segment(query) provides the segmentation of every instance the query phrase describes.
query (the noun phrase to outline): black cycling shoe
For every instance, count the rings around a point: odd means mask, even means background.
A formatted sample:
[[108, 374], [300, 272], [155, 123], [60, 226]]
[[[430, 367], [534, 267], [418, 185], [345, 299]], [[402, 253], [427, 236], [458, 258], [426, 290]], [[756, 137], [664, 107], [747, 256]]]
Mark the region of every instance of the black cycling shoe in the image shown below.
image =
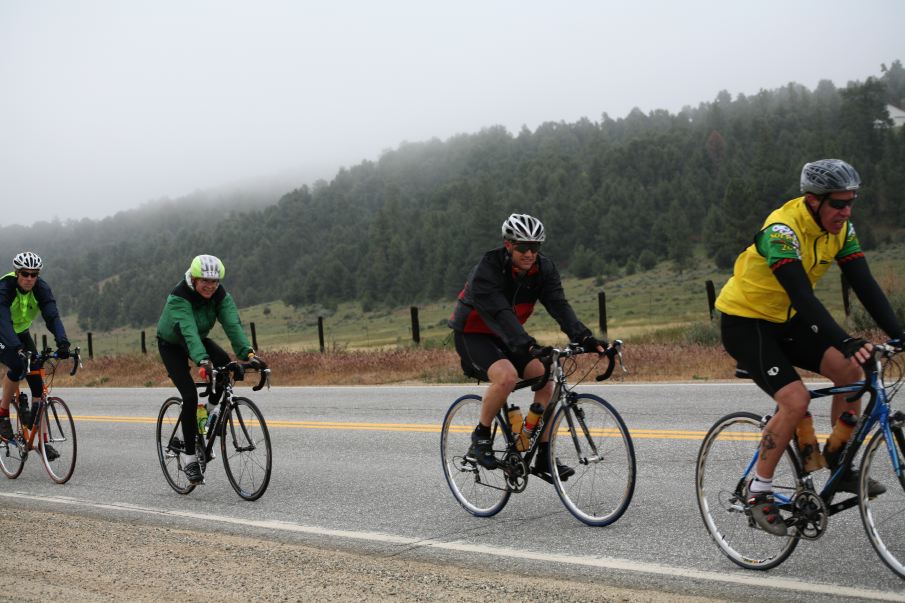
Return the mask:
[[43, 444], [47, 460], [51, 462], [59, 458], [60, 456], [59, 452], [55, 450], [55, 448], [50, 444]]
[[[850, 467], [846, 475], [839, 480], [837, 487], [839, 491], [857, 494], [860, 477], [860, 470]], [[842, 449], [836, 451], [830, 452], [824, 448], [824, 457], [831, 472], [835, 472], [838, 467]], [[886, 487], [872, 478], [868, 478], [868, 497], [873, 498], [886, 492]]]
[[190, 484], [195, 485], [203, 484], [204, 480], [200, 465], [196, 460], [187, 464], [184, 469], [184, 472]]
[[[537, 457], [531, 472], [549, 483], [553, 484], [553, 478], [549, 468], [548, 454], [540, 452]], [[556, 460], [556, 466], [560, 481], [565, 482], [575, 474], [575, 469]]]
[[12, 440], [14, 436], [9, 415], [4, 417], [0, 417], [0, 438], [7, 441]]
[[487, 436], [480, 436], [473, 431], [471, 438], [472, 444], [467, 453], [465, 458], [470, 461], [475, 462], [487, 469], [495, 469], [499, 466], [497, 460], [494, 455], [492, 447], [493, 440]]

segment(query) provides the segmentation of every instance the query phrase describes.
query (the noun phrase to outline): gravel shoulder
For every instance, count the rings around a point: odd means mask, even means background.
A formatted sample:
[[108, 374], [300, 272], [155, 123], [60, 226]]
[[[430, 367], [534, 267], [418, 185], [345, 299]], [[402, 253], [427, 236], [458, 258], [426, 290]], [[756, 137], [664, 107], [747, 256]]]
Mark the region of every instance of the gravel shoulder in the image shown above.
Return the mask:
[[636, 590], [579, 581], [516, 575], [503, 581], [498, 573], [371, 554], [348, 552], [259, 538], [138, 524], [116, 519], [106, 520], [72, 514], [31, 510], [3, 504], [0, 508], [0, 529], [23, 555], [12, 558], [12, 549], [7, 549], [8, 560], [15, 566], [4, 574], [5, 593], [14, 593], [15, 601], [75, 600], [82, 601], [154, 601], [180, 599], [236, 601], [261, 600], [274, 601], [328, 600], [335, 601], [486, 601], [492, 599], [562, 601], [628, 601], [643, 603], [679, 603], [715, 600], [648, 590]]

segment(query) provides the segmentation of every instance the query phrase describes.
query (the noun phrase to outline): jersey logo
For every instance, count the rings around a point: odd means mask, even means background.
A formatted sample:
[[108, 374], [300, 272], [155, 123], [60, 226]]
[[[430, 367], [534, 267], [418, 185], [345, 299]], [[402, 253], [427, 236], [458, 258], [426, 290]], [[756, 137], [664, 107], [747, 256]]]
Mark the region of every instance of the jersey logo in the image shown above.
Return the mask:
[[811, 328], [812, 332], [817, 333], [819, 332], [819, 328], [817, 324], [812, 324], [810, 328]]
[[774, 366], [767, 370], [767, 374], [770, 376], [774, 376], [778, 375], [779, 371], [778, 367]]

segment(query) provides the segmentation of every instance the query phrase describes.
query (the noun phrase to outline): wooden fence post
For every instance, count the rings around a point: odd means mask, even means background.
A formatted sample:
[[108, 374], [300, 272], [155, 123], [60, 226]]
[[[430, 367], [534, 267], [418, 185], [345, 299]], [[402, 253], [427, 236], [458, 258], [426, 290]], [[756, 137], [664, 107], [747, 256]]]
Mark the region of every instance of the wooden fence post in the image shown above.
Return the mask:
[[250, 327], [252, 339], [252, 345], [253, 349], [257, 352], [258, 350], [258, 346], [256, 336], [256, 328], [254, 322], [250, 322]]
[[320, 350], [321, 354], [325, 352], [324, 333], [323, 317], [319, 316], [318, 319], [318, 333]]
[[412, 337], [413, 341], [416, 345], [420, 345], [420, 328], [418, 316], [418, 308], [415, 306], [411, 306], [410, 309], [411, 314], [412, 330]]
[[714, 284], [712, 280], [706, 280], [706, 291], [707, 295], [708, 305], [710, 320], [713, 320], [714, 315], [715, 301], [715, 289]]
[[141, 333], [141, 350], [142, 354], [147, 354], [146, 339], [146, 334], [144, 330], [142, 330]]
[[598, 292], [599, 325], [601, 334], [604, 339], [608, 339], [607, 332], [608, 332], [607, 323], [606, 297], [605, 292], [602, 290]]
[[46, 334], [42, 334], [42, 348], [40, 349], [44, 350], [48, 348], [47, 343], [47, 336]]
[[841, 279], [841, 283], [843, 303], [845, 316], [848, 317], [850, 314], [851, 309], [850, 304], [850, 292], [851, 288], [846, 278], [844, 273], [840, 274]]
[[89, 359], [93, 359], [93, 345], [92, 332], [88, 332], [87, 335], [88, 351]]

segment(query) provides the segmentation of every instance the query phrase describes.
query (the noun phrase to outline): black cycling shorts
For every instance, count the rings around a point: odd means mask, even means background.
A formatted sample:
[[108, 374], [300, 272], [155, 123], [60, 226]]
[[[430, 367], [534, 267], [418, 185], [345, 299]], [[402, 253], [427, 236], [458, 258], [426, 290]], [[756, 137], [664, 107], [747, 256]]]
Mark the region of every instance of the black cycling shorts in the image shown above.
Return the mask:
[[507, 359], [512, 362], [519, 376], [523, 376], [526, 367], [534, 358], [525, 353], [518, 353], [510, 351], [500, 339], [494, 335], [478, 333], [463, 333], [455, 330], [454, 335], [455, 347], [460, 357], [462, 368], [466, 376], [483, 381], [489, 381], [487, 370], [495, 362], [502, 359]]
[[796, 316], [786, 323], [773, 323], [768, 321], [723, 314], [721, 320], [721, 335], [724, 348], [737, 362], [739, 367], [747, 370], [759, 387], [772, 397], [784, 386], [801, 379], [795, 367], [818, 373], [821, 362], [826, 351], [830, 346], [825, 342]]

